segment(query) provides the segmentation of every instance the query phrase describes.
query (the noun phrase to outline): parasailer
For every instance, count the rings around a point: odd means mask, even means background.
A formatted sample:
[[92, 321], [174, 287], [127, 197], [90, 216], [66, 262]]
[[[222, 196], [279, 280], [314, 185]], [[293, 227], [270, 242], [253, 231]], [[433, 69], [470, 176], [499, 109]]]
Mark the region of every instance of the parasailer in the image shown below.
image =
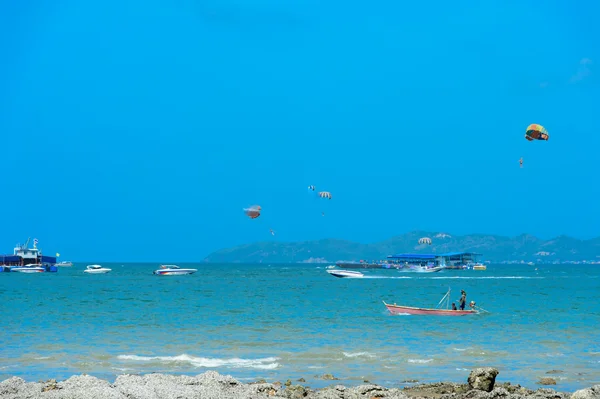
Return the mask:
[[423, 237], [418, 240], [418, 243], [421, 245], [427, 244], [425, 245], [431, 245], [432, 243], [432, 242], [431, 238], [427, 237]]
[[274, 237], [275, 233], [273, 229], [272, 229], [270, 229], [271, 236], [272, 234]]
[[522, 169], [523, 165], [523, 158], [521, 157], [519, 161], [520, 166]]
[[322, 198], [332, 199], [332, 196], [330, 192], [322, 191], [323, 192], [319, 192], [318, 195], [321, 199]]
[[316, 187], [313, 185], [309, 185], [308, 188], [308, 190], [315, 191]]
[[547, 141], [549, 139], [549, 135], [546, 129], [542, 126], [538, 124], [530, 124], [527, 128], [526, 132], [525, 137], [528, 141], [539, 140]]
[[255, 205], [252, 206], [248, 208], [244, 208], [244, 211], [246, 215], [252, 219], [255, 219], [259, 217], [262, 209], [261, 206]]

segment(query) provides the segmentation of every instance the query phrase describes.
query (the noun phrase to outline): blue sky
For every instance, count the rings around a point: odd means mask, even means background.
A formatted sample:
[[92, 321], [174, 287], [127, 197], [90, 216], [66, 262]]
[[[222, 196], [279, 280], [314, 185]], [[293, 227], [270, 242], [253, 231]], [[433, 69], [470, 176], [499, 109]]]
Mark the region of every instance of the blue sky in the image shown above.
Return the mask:
[[[0, 230], [1, 252], [11, 252], [13, 245], [35, 236], [46, 253], [61, 252], [63, 258], [86, 260], [199, 260], [215, 249], [251, 242], [269, 240], [293, 241], [334, 237], [370, 243], [415, 229], [464, 234], [475, 232], [515, 235], [525, 232], [545, 238], [565, 234], [584, 239], [600, 235], [598, 172], [600, 88], [597, 65], [600, 61], [599, 2], [533, 1], [396, 2], [179, 0], [45, 1], [0, 2], [0, 138], [4, 194], [0, 200], [4, 228]], [[548, 142], [528, 142], [522, 137], [529, 123], [542, 123], [551, 134]], [[306, 192], [310, 183], [333, 194], [333, 200], [316, 200]], [[241, 208], [260, 203], [264, 212], [256, 221], [245, 218]]]

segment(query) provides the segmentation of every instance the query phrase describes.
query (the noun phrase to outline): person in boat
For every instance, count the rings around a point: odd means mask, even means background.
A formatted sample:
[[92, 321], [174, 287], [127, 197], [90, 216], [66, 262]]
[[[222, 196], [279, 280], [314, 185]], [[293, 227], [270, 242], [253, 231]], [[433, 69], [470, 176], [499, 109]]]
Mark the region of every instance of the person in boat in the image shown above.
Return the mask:
[[463, 290], [461, 290], [461, 297], [459, 301], [460, 306], [460, 310], [464, 310], [466, 305], [466, 292]]
[[457, 310], [457, 308], [454, 302], [452, 304], [452, 310]]

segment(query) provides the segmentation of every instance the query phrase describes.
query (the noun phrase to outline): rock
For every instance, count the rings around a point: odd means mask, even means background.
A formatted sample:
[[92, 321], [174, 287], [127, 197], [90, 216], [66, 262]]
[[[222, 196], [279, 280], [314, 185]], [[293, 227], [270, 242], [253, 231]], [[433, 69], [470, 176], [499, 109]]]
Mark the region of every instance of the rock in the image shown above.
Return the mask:
[[[463, 385], [448, 383], [433, 383], [429, 384], [419, 384], [408, 387], [404, 387], [401, 391], [410, 397], [431, 398], [439, 398], [445, 395], [453, 395], [462, 394], [470, 390], [467, 384], [461, 384]], [[475, 393], [479, 391], [471, 391]]]
[[79, 389], [102, 388], [110, 388], [111, 384], [104, 380], [99, 379], [95, 377], [84, 374], [80, 375], [75, 375], [71, 377], [64, 381], [59, 382], [58, 384], [61, 389], [65, 389], [74, 390]]
[[42, 392], [61, 389], [58, 385], [56, 380], [54, 379], [49, 379], [51, 380], [43, 381], [42, 382], [43, 385]]
[[345, 399], [350, 397], [346, 393], [346, 388], [342, 386], [336, 385], [338, 386], [324, 388], [324, 389], [317, 391], [315, 395], [311, 395], [311, 398], [320, 399]]
[[[177, 399], [181, 398], [192, 399], [210, 399], [235, 398], [267, 398], [267, 389], [273, 389], [272, 384], [241, 384], [231, 376], [218, 374], [212, 370], [194, 377], [183, 375], [179, 376], [154, 373], [141, 376], [131, 375], [119, 375], [114, 384], [116, 388], [113, 392], [120, 393], [122, 398], [133, 399]], [[111, 397], [105, 394], [95, 396], [94, 398]], [[79, 396], [64, 396], [70, 399], [79, 399]]]
[[547, 371], [546, 374], [560, 374], [565, 372], [562, 370], [549, 370], [551, 371]]
[[385, 396], [384, 393], [387, 392], [387, 389], [376, 385], [370, 384], [368, 385], [362, 385], [357, 387], [352, 390], [354, 390], [360, 395], [366, 397], [380, 397]]
[[484, 393], [484, 391], [479, 391], [479, 393], [484, 395], [486, 398], [495, 399], [503, 399], [512, 397], [508, 390], [502, 387], [495, 387], [492, 391], [488, 393]]
[[[496, 369], [477, 369], [471, 373], [468, 384], [438, 383], [417, 385], [400, 389], [394, 388], [390, 389], [373, 384], [365, 384], [348, 388], [340, 385], [314, 390], [298, 385], [289, 384], [290, 380], [286, 381], [286, 388], [281, 390], [281, 384], [259, 383], [242, 384], [230, 376], [210, 371], [195, 377], [183, 375], [168, 375], [157, 373], [141, 375], [119, 375], [113, 384], [90, 376], [78, 375], [61, 382], [54, 380], [27, 383], [24, 379], [14, 377], [0, 382], [0, 398], [5, 399], [153, 399], [396, 399], [500, 399], [600, 399], [600, 385], [577, 391], [573, 394], [558, 392], [549, 388], [541, 387], [535, 391], [507, 383], [496, 384], [490, 392], [483, 389], [495, 383]], [[330, 373], [326, 379], [336, 379]], [[473, 385], [480, 387], [470, 389]]]
[[196, 376], [200, 383], [201, 384], [209, 385], [214, 384], [218, 384], [231, 386], [240, 385], [240, 382], [236, 380], [236, 379], [229, 375], [222, 375], [215, 371], [212, 370]]
[[[64, 381], [59, 382], [55, 385], [59, 389], [45, 392], [52, 395], [50, 397], [89, 398], [126, 399], [122, 393], [115, 389], [113, 385], [106, 381], [89, 375], [81, 374], [83, 375], [75, 375]], [[52, 396], [53, 392], [58, 394], [56, 396]]]
[[291, 385], [285, 390], [285, 394], [286, 398], [293, 399], [300, 399], [304, 398], [308, 396], [309, 392], [306, 388], [300, 385]]
[[487, 392], [491, 392], [494, 387], [496, 377], [499, 373], [498, 369], [490, 367], [486, 367], [482, 368], [477, 368], [472, 370], [468, 378], [468, 384], [471, 389], [484, 391]]
[[300, 378], [296, 381], [301, 382], [305, 382], [307, 381], [303, 378]]
[[571, 399], [600, 399], [600, 385], [594, 385], [594, 386], [576, 391], [571, 395]]
[[519, 384], [513, 385], [509, 382], [508, 382], [501, 384], [497, 384], [495, 385], [495, 389], [501, 387], [505, 389], [511, 394], [516, 394], [524, 396], [526, 396], [532, 393], [533, 393], [533, 391], [525, 388], [523, 387]]
[[402, 383], [417, 383], [420, 381], [416, 379], [405, 379], [407, 380], [403, 380]]
[[0, 397], [4, 397], [4, 395], [10, 395], [15, 394], [22, 390], [26, 383], [26, 381], [19, 377], [12, 377], [6, 380], [5, 380], [0, 383]]
[[530, 399], [569, 399], [570, 395], [569, 394], [561, 393], [549, 388], [540, 388], [537, 390], [532, 392], [528, 397]]
[[556, 381], [554, 378], [544, 377], [545, 378], [541, 378], [538, 382], [538, 384], [543, 385], [556, 385]]
[[287, 387], [290, 387], [292, 384], [291, 380], [289, 378], [285, 383], [284, 385]]
[[270, 396], [272, 396], [276, 393], [278, 389], [275, 385], [269, 383], [265, 383], [263, 384], [253, 384], [253, 388], [252, 392], [256, 393], [257, 394], [266, 394]]
[[361, 385], [347, 390], [343, 397], [349, 399], [368, 399], [378, 399], [382, 398], [391, 399], [409, 399], [401, 390], [397, 389], [388, 389], [377, 385], [371, 384], [366, 385]]
[[148, 380], [148, 376], [132, 375], [125, 374], [117, 376], [114, 384], [121, 393], [127, 397], [134, 399], [143, 398], [149, 398], [157, 396], [152, 385], [152, 382]]
[[[178, 398], [186, 398], [190, 399], [203, 398], [215, 398], [215, 392], [225, 392], [230, 393], [236, 386], [229, 385], [227, 376], [215, 376], [214, 374], [200, 375], [200, 378], [182, 375], [167, 375], [155, 373], [140, 376], [130, 375], [117, 377], [114, 384], [118, 391], [125, 397], [131, 399], [139, 399]], [[207, 378], [202, 381], [202, 377]]]
[[324, 380], [337, 380], [339, 379], [335, 377], [331, 374], [323, 374], [321, 378]]

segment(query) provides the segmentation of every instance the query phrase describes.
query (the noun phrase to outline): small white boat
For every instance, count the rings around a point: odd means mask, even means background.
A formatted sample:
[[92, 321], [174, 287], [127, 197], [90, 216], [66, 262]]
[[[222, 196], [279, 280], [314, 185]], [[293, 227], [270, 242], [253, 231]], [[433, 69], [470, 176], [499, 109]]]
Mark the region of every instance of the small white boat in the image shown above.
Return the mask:
[[160, 269], [154, 271], [153, 274], [158, 275], [179, 275], [192, 274], [198, 271], [196, 270], [198, 269], [183, 269], [176, 265], [162, 265], [161, 264]]
[[437, 272], [441, 271], [443, 268], [442, 266], [430, 267], [420, 266], [413, 269], [417, 272], [429, 273], [436, 272]]
[[56, 266], [63, 267], [72, 267], [73, 265], [74, 264], [70, 261], [62, 261], [58, 263], [57, 262]]
[[364, 274], [360, 272], [347, 270], [335, 269], [331, 269], [333, 270], [326, 270], [329, 274], [339, 278], [360, 278], [364, 277]]
[[98, 274], [109, 273], [112, 269], [109, 268], [105, 268], [100, 265], [88, 265], [84, 271], [86, 273], [94, 274]]
[[30, 273], [36, 273], [45, 272], [45, 268], [40, 264], [29, 264], [31, 265], [21, 266], [12, 266], [10, 269], [11, 272]]

